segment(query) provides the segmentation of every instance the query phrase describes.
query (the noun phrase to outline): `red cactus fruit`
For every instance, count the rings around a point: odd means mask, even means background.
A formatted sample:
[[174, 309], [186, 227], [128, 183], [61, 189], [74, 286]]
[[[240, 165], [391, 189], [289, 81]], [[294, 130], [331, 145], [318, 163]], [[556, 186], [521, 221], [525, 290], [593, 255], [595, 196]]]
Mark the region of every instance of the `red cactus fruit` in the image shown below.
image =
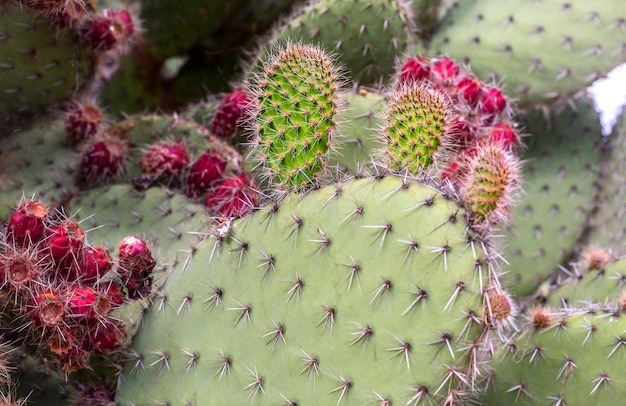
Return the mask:
[[491, 116], [498, 115], [504, 112], [507, 106], [507, 102], [502, 93], [499, 89], [495, 87], [491, 87], [484, 92], [480, 105], [480, 109], [482, 113], [486, 114]]
[[428, 58], [417, 55], [408, 59], [402, 67], [399, 77], [399, 84], [403, 84], [415, 82], [429, 78], [430, 74], [430, 69], [429, 62]]
[[126, 332], [123, 323], [113, 320], [106, 319], [101, 322], [92, 325], [85, 336], [83, 347], [89, 351], [93, 351], [98, 354], [107, 353], [112, 351], [119, 347], [125, 340], [126, 336]]
[[66, 354], [75, 346], [76, 340], [72, 331], [69, 327], [61, 325], [62, 326], [57, 327], [49, 338], [47, 343], [49, 350], [55, 354], [59, 355]]
[[454, 63], [454, 61], [448, 57], [444, 56], [433, 61], [431, 68], [431, 78], [437, 83], [454, 83], [460, 73], [460, 67]]
[[45, 223], [48, 212], [47, 208], [41, 203], [37, 201], [26, 201], [21, 204], [16, 211], [13, 212], [9, 221], [6, 233], [8, 241], [18, 246], [23, 247], [39, 242], [44, 235], [45, 227]]
[[245, 113], [247, 107], [250, 103], [252, 99], [245, 89], [241, 88], [237, 88], [226, 97], [219, 106], [211, 124], [211, 130], [214, 135], [221, 137], [229, 137], [235, 134]]
[[195, 198], [203, 195], [214, 185], [221, 180], [227, 165], [226, 159], [220, 154], [211, 150], [206, 150], [192, 165], [189, 171], [185, 192], [188, 197]]
[[56, 292], [52, 290], [39, 294], [36, 300], [36, 305], [34, 313], [35, 319], [44, 326], [57, 326], [64, 320], [65, 312], [65, 304], [61, 296]]
[[145, 241], [135, 236], [126, 236], [120, 243], [118, 257], [119, 268], [118, 272], [128, 291], [131, 298], [136, 298], [143, 295], [143, 289], [148, 288], [151, 284], [152, 279], [150, 275], [156, 264], [151, 252]]
[[59, 270], [67, 268], [74, 264], [81, 255], [85, 239], [85, 235], [78, 223], [68, 220], [66, 220], [50, 229], [46, 238], [46, 242], [48, 246], [51, 257]]
[[498, 123], [500, 124], [495, 125], [489, 134], [490, 140], [496, 143], [503, 145], [506, 149], [511, 150], [518, 144], [519, 140], [519, 136], [515, 130], [508, 125], [503, 123]]
[[109, 271], [112, 267], [112, 259], [106, 247], [102, 246], [96, 247], [84, 247], [78, 262], [78, 266], [79, 278], [84, 282], [94, 282], [99, 279]]
[[180, 175], [185, 167], [188, 165], [190, 160], [185, 143], [182, 141], [169, 141], [165, 140], [154, 144], [144, 151], [140, 159], [139, 164], [141, 171], [146, 175], [153, 176], [158, 178], [163, 177], [171, 177]]
[[68, 140], [71, 145], [75, 145], [81, 142], [91, 136], [93, 136], [99, 131], [103, 117], [99, 108], [93, 104], [89, 103], [87, 104], [78, 104], [68, 112], [65, 125], [66, 132]]
[[98, 134], [84, 146], [81, 156], [79, 166], [79, 183], [89, 186], [100, 183], [107, 179], [118, 175], [123, 171], [128, 153], [128, 147], [125, 141], [115, 136], [104, 134]]
[[131, 37], [134, 32], [134, 23], [130, 14], [127, 10], [121, 9], [107, 9], [98, 14], [85, 19], [80, 29], [82, 35], [81, 36], [88, 45], [95, 50], [104, 51], [111, 49]]
[[111, 306], [110, 302], [108, 298], [100, 294], [95, 290], [86, 286], [75, 286], [70, 289], [68, 296], [68, 305], [70, 313], [77, 317], [87, 320], [98, 318], [103, 318], [107, 316], [110, 310]]
[[14, 254], [2, 259], [1, 268], [2, 272], [0, 272], [2, 274], [1, 279], [6, 282], [10, 283], [13, 287], [18, 288], [28, 285], [30, 281], [34, 279], [38, 276], [40, 269], [36, 262], [31, 259], [26, 253], [14, 252]]
[[258, 194], [254, 189], [252, 180], [248, 178], [245, 174], [241, 174], [227, 179], [217, 186], [213, 192], [206, 197], [204, 204], [211, 212], [227, 218], [236, 217], [242, 217], [251, 212], [258, 204]]
[[458, 92], [462, 99], [466, 101], [471, 107], [475, 107], [481, 99], [484, 91], [482, 82], [472, 75], [466, 75], [459, 80], [456, 86]]
[[109, 281], [103, 284], [98, 285], [97, 289], [104, 295], [109, 298], [112, 310], [119, 307], [124, 303], [125, 299], [125, 295], [120, 284], [115, 281]]

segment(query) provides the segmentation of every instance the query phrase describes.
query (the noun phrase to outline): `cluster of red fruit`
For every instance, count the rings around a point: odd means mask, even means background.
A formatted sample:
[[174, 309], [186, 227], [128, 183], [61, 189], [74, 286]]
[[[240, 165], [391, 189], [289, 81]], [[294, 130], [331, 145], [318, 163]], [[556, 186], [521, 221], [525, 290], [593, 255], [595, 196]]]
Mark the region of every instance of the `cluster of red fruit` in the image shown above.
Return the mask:
[[520, 137], [512, 120], [512, 110], [506, 98], [497, 86], [485, 84], [468, 71], [447, 57], [429, 59], [421, 56], [415, 56], [408, 59], [401, 69], [397, 79], [397, 86], [408, 86], [418, 83], [428, 83], [449, 97], [453, 109], [451, 121], [447, 130], [452, 137], [453, 150], [439, 170], [442, 181], [455, 189], [479, 222], [496, 223], [507, 220], [514, 200], [519, 190], [519, 180], [520, 164], [515, 152], [520, 143]]
[[3, 246], [0, 255], [0, 291], [2, 304], [7, 310], [16, 315], [15, 323], [21, 324], [15, 331], [26, 331], [41, 342], [41, 346], [57, 356], [65, 371], [72, 372], [87, 366], [90, 355], [109, 353], [119, 348], [126, 340], [125, 326], [110, 313], [121, 306], [125, 301], [146, 295], [150, 291], [151, 272], [156, 263], [146, 242], [134, 236], [125, 237], [120, 243], [117, 261], [113, 260], [107, 249], [103, 246], [91, 247], [85, 239], [85, 233], [78, 224], [60, 215], [54, 216], [50, 215], [48, 208], [38, 201], [25, 201], [13, 212], [3, 237]]

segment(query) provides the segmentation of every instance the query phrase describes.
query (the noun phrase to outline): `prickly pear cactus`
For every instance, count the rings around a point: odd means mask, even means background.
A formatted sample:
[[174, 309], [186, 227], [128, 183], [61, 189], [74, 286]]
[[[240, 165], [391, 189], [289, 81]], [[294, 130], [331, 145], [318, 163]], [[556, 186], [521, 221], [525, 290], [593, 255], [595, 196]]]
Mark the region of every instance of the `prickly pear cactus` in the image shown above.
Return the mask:
[[487, 241], [483, 241], [468, 227], [458, 206], [434, 189], [394, 177], [354, 180], [299, 196], [294, 194], [243, 219], [216, 225], [213, 233], [173, 271], [147, 315], [132, 347], [134, 358], [127, 365], [117, 397], [122, 404], [140, 404], [152, 401], [176, 404], [201, 403], [203, 398], [218, 402], [271, 404], [280, 401], [361, 404], [370, 401], [416, 404], [463, 398], [482, 370], [481, 343], [488, 338], [487, 323], [504, 329], [512, 309], [499, 291]]

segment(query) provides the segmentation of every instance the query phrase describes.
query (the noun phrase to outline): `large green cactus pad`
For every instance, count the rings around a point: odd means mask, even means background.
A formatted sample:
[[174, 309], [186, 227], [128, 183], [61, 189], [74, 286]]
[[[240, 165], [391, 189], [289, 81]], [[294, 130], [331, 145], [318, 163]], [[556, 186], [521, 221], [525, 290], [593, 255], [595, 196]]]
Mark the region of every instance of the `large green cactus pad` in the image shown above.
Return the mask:
[[518, 97], [522, 103], [546, 102], [560, 96], [570, 97], [626, 59], [626, 32], [624, 23], [626, 12], [621, 1], [609, 1], [593, 2], [578, 0], [565, 2], [560, 0], [525, 1], [507, 0], [467, 0], [459, 3], [443, 22], [432, 38], [431, 54], [447, 54], [458, 60], [464, 60], [470, 63], [474, 72], [485, 80], [492, 73], [508, 84], [507, 93]]
[[157, 402], [173, 404], [273, 404], [290, 401], [300, 404], [362, 404], [388, 399], [394, 404], [428, 404], [459, 395], [455, 390], [472, 380], [480, 367], [475, 351], [486, 334], [483, 321], [483, 294], [493, 288], [489, 284], [491, 268], [480, 240], [468, 227], [458, 206], [433, 189], [394, 177], [362, 179], [300, 195], [289, 195], [279, 205], [270, 206], [214, 232], [202, 245], [174, 270], [143, 320], [143, 326], [132, 345], [133, 359], [125, 367], [117, 400], [123, 405]]

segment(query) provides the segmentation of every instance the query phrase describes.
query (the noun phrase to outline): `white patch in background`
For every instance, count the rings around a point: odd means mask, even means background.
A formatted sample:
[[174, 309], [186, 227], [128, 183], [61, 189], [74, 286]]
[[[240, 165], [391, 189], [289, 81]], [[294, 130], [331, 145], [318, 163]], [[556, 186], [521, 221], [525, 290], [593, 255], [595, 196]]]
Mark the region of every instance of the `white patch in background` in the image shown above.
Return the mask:
[[600, 119], [603, 130], [603, 135], [609, 135], [613, 127], [626, 105], [626, 64], [622, 64], [609, 73], [607, 77], [596, 81], [588, 90], [590, 96], [594, 99], [596, 110], [600, 112]]

